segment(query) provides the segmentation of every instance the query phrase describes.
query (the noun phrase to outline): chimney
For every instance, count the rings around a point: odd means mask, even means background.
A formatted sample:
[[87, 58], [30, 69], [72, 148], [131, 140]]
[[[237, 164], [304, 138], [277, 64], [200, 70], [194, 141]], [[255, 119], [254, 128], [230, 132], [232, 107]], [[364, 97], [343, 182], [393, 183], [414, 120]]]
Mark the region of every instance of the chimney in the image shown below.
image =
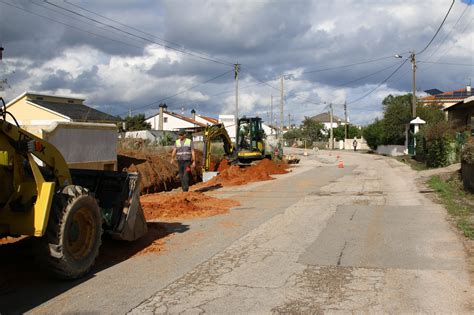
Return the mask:
[[468, 95], [472, 93], [471, 90], [471, 84], [470, 83], [466, 85], [466, 94], [468, 94]]
[[167, 105], [165, 104], [160, 104], [159, 107], [160, 108], [159, 113], [159, 121], [158, 130], [164, 130], [164, 112], [168, 111], [167, 110]]
[[196, 120], [196, 113], [195, 109], [192, 109], [191, 111], [193, 121], [194, 120]]

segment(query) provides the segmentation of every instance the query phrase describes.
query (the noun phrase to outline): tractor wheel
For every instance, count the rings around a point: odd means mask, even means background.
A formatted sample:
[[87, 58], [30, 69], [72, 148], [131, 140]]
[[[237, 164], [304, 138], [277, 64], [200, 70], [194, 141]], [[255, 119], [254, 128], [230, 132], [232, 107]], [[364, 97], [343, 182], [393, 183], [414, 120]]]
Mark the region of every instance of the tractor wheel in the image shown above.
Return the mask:
[[65, 187], [54, 196], [49, 219], [47, 230], [42, 239], [43, 249], [47, 252], [40, 255], [44, 259], [48, 269], [56, 276], [62, 279], [73, 279], [78, 278], [86, 274], [92, 266], [98, 254], [99, 248], [101, 244], [102, 228], [102, 220], [100, 211], [96, 199], [89, 195], [87, 190], [79, 186], [70, 185]]

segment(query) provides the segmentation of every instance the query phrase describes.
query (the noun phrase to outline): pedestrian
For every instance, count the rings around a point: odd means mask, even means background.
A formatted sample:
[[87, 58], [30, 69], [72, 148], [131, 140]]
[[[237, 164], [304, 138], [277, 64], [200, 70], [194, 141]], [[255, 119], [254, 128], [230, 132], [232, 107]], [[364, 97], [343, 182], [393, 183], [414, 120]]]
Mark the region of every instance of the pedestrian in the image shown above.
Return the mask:
[[195, 153], [194, 146], [192, 141], [186, 137], [186, 133], [184, 129], [181, 129], [178, 134], [180, 138], [176, 140], [174, 148], [172, 154], [171, 163], [174, 163], [175, 157], [178, 164], [179, 174], [182, 190], [186, 193], [189, 189], [189, 180], [191, 169], [195, 167]]
[[354, 139], [353, 143], [354, 151], [358, 150], [357, 149], [357, 147], [358, 143], [356, 139]]

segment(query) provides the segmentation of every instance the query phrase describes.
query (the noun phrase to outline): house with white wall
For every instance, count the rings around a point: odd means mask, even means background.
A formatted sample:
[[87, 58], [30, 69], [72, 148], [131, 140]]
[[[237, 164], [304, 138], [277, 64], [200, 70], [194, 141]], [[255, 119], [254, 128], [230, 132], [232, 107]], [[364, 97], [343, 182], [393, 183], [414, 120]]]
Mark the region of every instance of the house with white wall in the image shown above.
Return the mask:
[[[327, 111], [317, 115], [310, 118], [312, 120], [319, 123], [323, 124], [326, 131], [331, 129], [331, 120], [330, 115]], [[335, 115], [333, 115], [332, 122], [332, 128], [336, 128], [342, 125], [345, 125], [345, 121], [341, 118]]]
[[167, 104], [161, 104], [160, 109], [158, 113], [146, 119], [146, 122], [150, 123], [152, 130], [169, 131], [177, 131], [181, 129], [185, 129], [192, 130], [201, 127], [206, 127], [206, 124], [185, 116], [183, 115], [167, 111]]

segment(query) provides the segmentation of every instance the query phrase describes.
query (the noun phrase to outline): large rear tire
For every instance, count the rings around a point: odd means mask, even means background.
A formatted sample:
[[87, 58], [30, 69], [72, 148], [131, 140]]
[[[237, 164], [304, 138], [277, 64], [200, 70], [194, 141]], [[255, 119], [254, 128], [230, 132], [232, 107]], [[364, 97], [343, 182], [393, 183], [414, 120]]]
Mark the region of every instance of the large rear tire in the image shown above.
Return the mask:
[[65, 187], [54, 196], [47, 229], [42, 241], [45, 252], [41, 254], [48, 269], [57, 277], [63, 279], [75, 279], [84, 276], [90, 269], [94, 263], [99, 251], [101, 243], [102, 229], [102, 220], [100, 210], [98, 205], [96, 199], [89, 195], [87, 190], [79, 186], [70, 185]]

